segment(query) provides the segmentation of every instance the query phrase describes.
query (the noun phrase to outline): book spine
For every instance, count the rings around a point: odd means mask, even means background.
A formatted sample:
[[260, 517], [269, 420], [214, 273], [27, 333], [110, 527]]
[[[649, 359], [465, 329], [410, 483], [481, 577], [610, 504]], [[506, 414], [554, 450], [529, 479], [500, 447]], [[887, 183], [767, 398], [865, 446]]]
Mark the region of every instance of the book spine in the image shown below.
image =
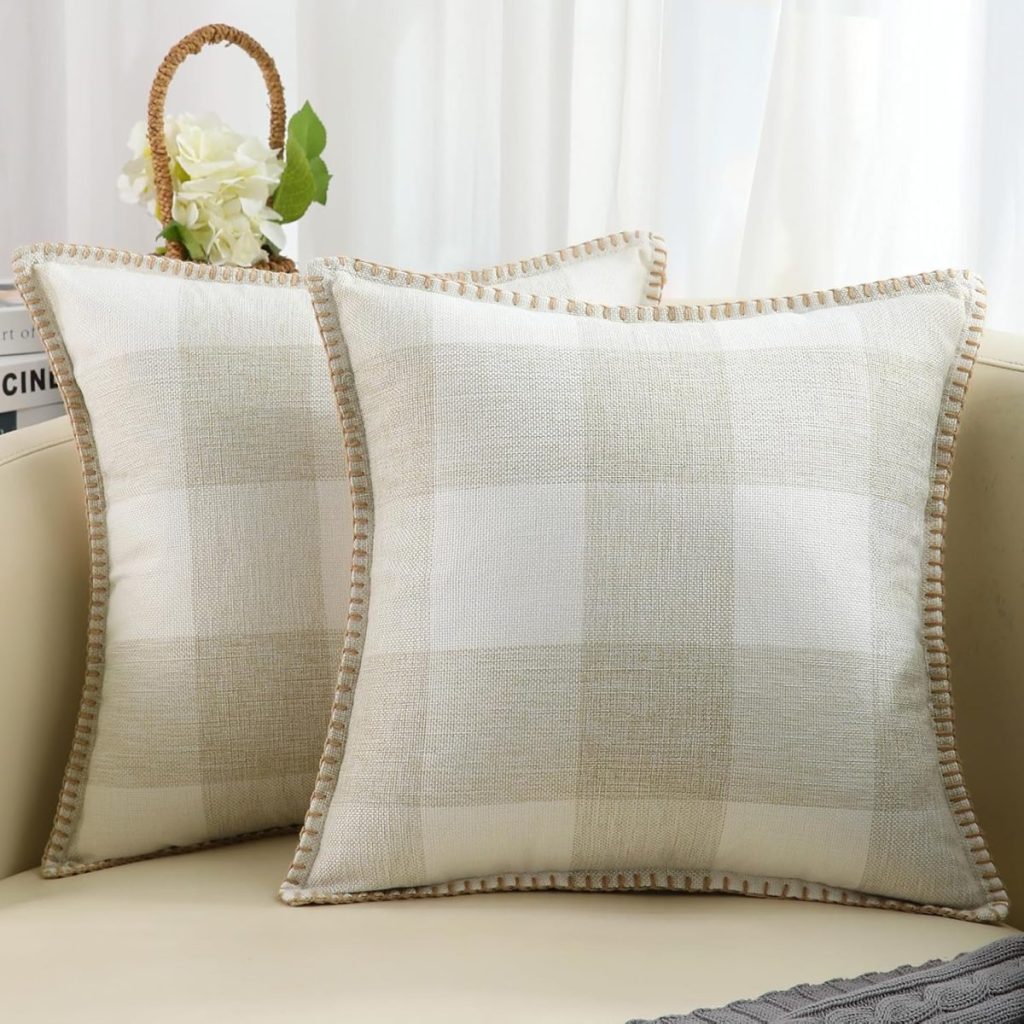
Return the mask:
[[42, 340], [37, 337], [35, 327], [26, 307], [19, 305], [0, 305], [0, 357], [43, 352]]
[[56, 418], [65, 414], [65, 409], [63, 403], [57, 403], [14, 411], [0, 412], [0, 435], [12, 431]]
[[29, 408], [54, 404], [60, 401], [60, 395], [56, 379], [51, 372], [46, 354], [0, 356], [0, 413], [20, 411]]

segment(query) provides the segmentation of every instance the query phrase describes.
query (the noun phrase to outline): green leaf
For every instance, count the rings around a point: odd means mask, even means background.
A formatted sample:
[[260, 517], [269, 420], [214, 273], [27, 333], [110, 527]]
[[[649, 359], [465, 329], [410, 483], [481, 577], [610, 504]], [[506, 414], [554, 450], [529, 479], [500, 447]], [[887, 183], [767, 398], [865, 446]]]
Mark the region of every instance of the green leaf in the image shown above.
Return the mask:
[[282, 175], [272, 200], [273, 208], [281, 217], [283, 223], [294, 222], [303, 216], [312, 202], [326, 203], [330, 175], [321, 156], [326, 144], [326, 129], [308, 102], [289, 120]]
[[307, 101], [300, 110], [291, 117], [288, 124], [288, 139], [289, 143], [294, 139], [301, 147], [307, 158], [311, 161], [322, 153], [326, 144], [326, 128]]
[[314, 199], [316, 187], [309, 161], [301, 144], [289, 135], [286, 147], [285, 164], [280, 181], [273, 197], [273, 208], [281, 216], [282, 222], [287, 223], [297, 220], [304, 214]]
[[204, 263], [207, 259], [205, 251], [195, 235], [190, 229], [176, 222], [172, 222], [161, 231], [157, 237], [162, 237], [170, 241], [177, 242], [185, 247], [191, 260]]
[[315, 157], [309, 162], [314, 184], [314, 192], [313, 201], [322, 205], [326, 205], [328, 187], [331, 177], [322, 158]]

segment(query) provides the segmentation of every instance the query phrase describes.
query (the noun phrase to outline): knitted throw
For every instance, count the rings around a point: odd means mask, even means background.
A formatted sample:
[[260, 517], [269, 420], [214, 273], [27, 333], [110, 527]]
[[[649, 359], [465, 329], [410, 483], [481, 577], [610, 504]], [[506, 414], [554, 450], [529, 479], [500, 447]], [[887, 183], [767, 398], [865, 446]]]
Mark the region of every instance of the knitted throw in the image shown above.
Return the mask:
[[1024, 1020], [1024, 934], [999, 940], [947, 962], [933, 961], [917, 967], [905, 966], [883, 973], [869, 973], [853, 979], [838, 979], [819, 984], [802, 984], [787, 990], [768, 993], [754, 1000], [739, 1001], [718, 1009], [701, 1009], [685, 1015], [667, 1015], [652, 1021], [632, 1020], [628, 1024], [783, 1024], [787, 1022], [815, 1022], [819, 1024], [882, 1024], [889, 1021], [904, 1024], [1018, 1024]]

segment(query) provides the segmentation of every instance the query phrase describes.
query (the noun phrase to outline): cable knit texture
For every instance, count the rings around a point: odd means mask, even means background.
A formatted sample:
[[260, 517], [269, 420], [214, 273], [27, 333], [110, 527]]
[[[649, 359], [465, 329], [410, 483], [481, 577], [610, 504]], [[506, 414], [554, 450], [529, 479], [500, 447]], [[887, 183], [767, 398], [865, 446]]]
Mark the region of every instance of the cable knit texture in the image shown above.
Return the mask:
[[627, 1024], [778, 1024], [802, 1022], [821, 1024], [1020, 1024], [1024, 1019], [1024, 936], [1019, 935], [997, 941], [947, 962], [932, 961], [918, 967], [904, 966], [885, 973], [869, 973], [853, 979], [838, 979], [815, 985], [801, 984], [785, 991], [768, 993], [754, 1000], [739, 1001], [718, 1009], [701, 1009], [685, 1015], [667, 1015], [654, 1021], [634, 1020]]

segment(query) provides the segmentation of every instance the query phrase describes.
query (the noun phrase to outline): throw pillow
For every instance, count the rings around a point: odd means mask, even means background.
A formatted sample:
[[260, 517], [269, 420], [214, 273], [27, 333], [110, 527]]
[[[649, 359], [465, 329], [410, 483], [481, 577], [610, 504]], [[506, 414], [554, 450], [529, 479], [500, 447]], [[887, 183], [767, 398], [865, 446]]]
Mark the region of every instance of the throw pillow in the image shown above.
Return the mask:
[[[342, 444], [323, 348], [308, 295], [299, 276], [206, 266], [73, 245], [41, 245], [16, 254], [17, 277], [51, 357], [72, 421], [84, 468], [92, 557], [92, 598], [85, 684], [74, 743], [43, 869], [47, 876], [67, 875], [132, 859], [299, 825], [308, 802], [344, 642], [351, 523]], [[625, 301], [658, 301], [665, 251], [658, 237], [630, 231], [517, 264], [458, 276], [461, 280], [504, 281], [558, 295], [619, 293]]]
[[514, 889], [719, 891], [919, 910], [990, 922], [1004, 917], [1007, 903], [967, 798], [956, 751], [943, 623], [942, 545], [954, 439], [985, 310], [982, 285], [966, 271], [944, 271], [788, 298], [696, 307], [619, 307], [537, 297], [348, 261], [316, 261], [309, 281], [328, 349], [358, 511], [346, 649], [318, 783], [282, 897], [287, 903], [336, 903]]

